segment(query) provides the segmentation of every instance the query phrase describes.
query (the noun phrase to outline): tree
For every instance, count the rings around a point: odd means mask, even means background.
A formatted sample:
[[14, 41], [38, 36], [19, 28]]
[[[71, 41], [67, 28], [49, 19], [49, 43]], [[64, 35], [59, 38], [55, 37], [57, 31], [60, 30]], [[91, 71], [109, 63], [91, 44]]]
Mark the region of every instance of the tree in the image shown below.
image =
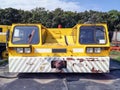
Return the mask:
[[113, 30], [117, 29], [117, 25], [119, 24], [120, 20], [120, 12], [119, 12], [116, 10], [112, 10], [108, 12], [109, 17], [108, 20], [109, 27], [112, 31]]
[[120, 30], [120, 12], [116, 10], [111, 10], [108, 12], [102, 12], [90, 10], [89, 11], [79, 12], [65, 11], [60, 8], [58, 8], [53, 11], [44, 10], [46, 9], [44, 8], [36, 8], [29, 11], [23, 10], [19, 10], [12, 8], [8, 8], [4, 9], [0, 9], [0, 24], [4, 24], [11, 25], [13, 23], [40, 23], [47, 27], [56, 27], [60, 24], [63, 25], [61, 26], [66, 28], [68, 27], [72, 27], [78, 23], [83, 23], [91, 19], [94, 23], [107, 23], [109, 28], [109, 30], [116, 30], [114, 29]]
[[19, 10], [11, 8], [7, 8], [3, 10], [2, 8], [0, 11], [1, 15], [0, 13], [0, 17], [1, 21], [0, 19], [1, 22], [0, 23], [3, 24], [9, 24], [9, 25], [13, 23], [17, 23], [21, 21], [20, 20], [21, 17], [19, 13]]

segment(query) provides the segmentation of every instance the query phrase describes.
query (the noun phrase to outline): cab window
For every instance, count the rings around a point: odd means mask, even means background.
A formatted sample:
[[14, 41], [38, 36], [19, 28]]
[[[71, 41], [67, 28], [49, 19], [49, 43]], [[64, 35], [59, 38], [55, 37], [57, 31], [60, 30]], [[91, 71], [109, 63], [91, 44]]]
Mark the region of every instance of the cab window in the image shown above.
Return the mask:
[[80, 29], [79, 39], [79, 43], [84, 44], [105, 44], [106, 43], [105, 36], [105, 30], [103, 26], [81, 26]]
[[39, 42], [39, 30], [37, 26], [16, 26], [13, 31], [12, 43], [15, 44], [38, 44]]

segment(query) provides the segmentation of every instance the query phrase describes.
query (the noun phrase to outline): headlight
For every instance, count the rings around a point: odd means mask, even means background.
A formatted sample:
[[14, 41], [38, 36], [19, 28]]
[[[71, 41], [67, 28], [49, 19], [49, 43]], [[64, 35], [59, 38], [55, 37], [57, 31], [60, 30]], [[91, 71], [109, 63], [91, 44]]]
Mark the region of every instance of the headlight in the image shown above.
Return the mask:
[[94, 52], [96, 53], [100, 53], [101, 52], [101, 48], [94, 48]]
[[86, 52], [89, 53], [93, 53], [93, 48], [87, 48]]
[[31, 53], [31, 48], [24, 48], [24, 52], [27, 53]]
[[23, 48], [16, 48], [16, 52], [19, 53], [23, 53]]

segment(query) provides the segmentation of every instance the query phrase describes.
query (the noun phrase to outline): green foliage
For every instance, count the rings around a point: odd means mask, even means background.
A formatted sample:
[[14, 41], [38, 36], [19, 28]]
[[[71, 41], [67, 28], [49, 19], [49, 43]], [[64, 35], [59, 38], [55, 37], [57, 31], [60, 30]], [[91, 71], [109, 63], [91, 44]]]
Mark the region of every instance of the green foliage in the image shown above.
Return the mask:
[[118, 58], [117, 56], [117, 61], [119, 61], [120, 63], [120, 55]]
[[36, 8], [29, 11], [19, 10], [12, 8], [8, 8], [4, 9], [0, 9], [0, 24], [4, 24], [11, 25], [13, 23], [41, 23], [47, 27], [57, 27], [58, 24], [60, 24], [64, 27], [72, 27], [78, 23], [82, 23], [86, 22], [91, 19], [93, 22], [98, 23], [107, 23], [109, 27], [109, 30], [113, 30], [112, 31], [116, 29], [119, 30], [120, 28], [120, 12], [116, 10], [112, 10], [108, 12], [100, 12], [91, 10], [89, 11], [80, 12], [64, 11], [60, 8], [55, 9], [54, 11], [50, 11], [46, 10], [43, 8]]
[[116, 51], [111, 51], [110, 54], [113, 55], [120, 55], [120, 52]]
[[112, 51], [111, 50], [110, 55], [112, 59], [120, 62], [120, 52], [118, 51]]
[[109, 27], [110, 29], [114, 29], [115, 31], [115, 29], [118, 30], [119, 30], [120, 18], [120, 12], [119, 12], [116, 10], [112, 10], [108, 12], [108, 17], [109, 15], [108, 19]]

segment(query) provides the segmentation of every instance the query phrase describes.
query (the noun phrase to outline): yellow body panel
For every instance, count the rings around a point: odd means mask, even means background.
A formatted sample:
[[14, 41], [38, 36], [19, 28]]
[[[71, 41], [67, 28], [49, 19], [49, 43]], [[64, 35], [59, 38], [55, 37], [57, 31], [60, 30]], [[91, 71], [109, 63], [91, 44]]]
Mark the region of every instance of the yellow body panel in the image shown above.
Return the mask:
[[0, 25], [0, 58], [5, 59], [8, 57], [8, 52], [6, 50], [6, 35], [7, 31], [11, 28], [11, 26], [5, 25]]
[[2, 32], [0, 32], [0, 43], [6, 43], [6, 34], [7, 30], [9, 30], [11, 26], [5, 25], [0, 25], [0, 28]]
[[[107, 40], [106, 44], [104, 44], [100, 45], [98, 44], [94, 45], [96, 44], [90, 45], [92, 44], [85, 45], [84, 43], [84, 45], [79, 43], [78, 38], [79, 40], [79, 27], [84, 26], [89, 26], [92, 24], [79, 24], [77, 25], [73, 28], [46, 28], [44, 27], [40, 24], [23, 24], [25, 25], [32, 26], [30, 25], [34, 26], [34, 25], [39, 27], [40, 37], [40, 42], [38, 44], [32, 45], [31, 44], [32, 48], [32, 52], [29, 54], [24, 54], [26, 53], [21, 54], [17, 53], [13, 48], [22, 47], [30, 47], [30, 45], [28, 44], [13, 44], [11, 41], [12, 38], [10, 38], [9, 45], [10, 49], [9, 47], [9, 53], [10, 51], [9, 55], [12, 56], [93, 56], [91, 57], [96, 56], [109, 56], [109, 48], [110, 46], [107, 28], [106, 24], [95, 24], [98, 26], [104, 26], [105, 28], [106, 35], [104, 36], [106, 36], [106, 40]], [[59, 49], [63, 48], [67, 50], [67, 52], [65, 53], [36, 53], [34, 52], [37, 47], [37, 49], [41, 48], [54, 49]], [[86, 47], [101, 47], [105, 48], [102, 52], [98, 54], [94, 53], [90, 54], [86, 53]], [[73, 53], [73, 49], [76, 48], [82, 48], [83, 50], [83, 52], [81, 53]], [[16, 24], [14, 25], [12, 25], [12, 27], [10, 31], [11, 33], [10, 32], [10, 37], [12, 37], [13, 28], [18, 25]], [[76, 28], [76, 30], [73, 29]], [[76, 40], [73, 39], [76, 38]], [[23, 25], [22, 23], [21, 25]]]

